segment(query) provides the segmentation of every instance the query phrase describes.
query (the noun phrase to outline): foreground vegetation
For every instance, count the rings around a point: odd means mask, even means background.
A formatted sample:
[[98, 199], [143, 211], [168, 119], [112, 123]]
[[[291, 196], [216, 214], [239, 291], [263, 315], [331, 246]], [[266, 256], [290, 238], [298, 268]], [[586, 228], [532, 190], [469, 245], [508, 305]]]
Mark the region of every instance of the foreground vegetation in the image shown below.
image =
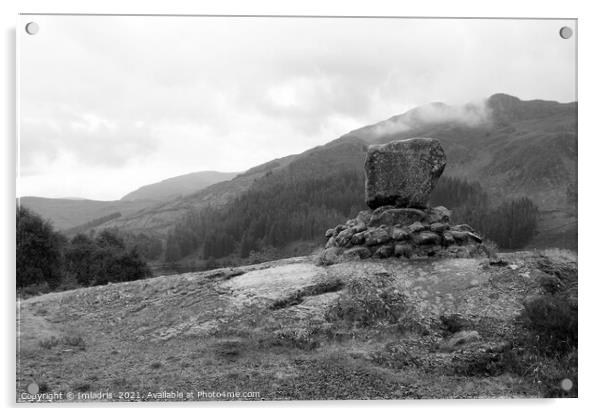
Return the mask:
[[70, 240], [62, 234], [54, 230], [51, 224], [30, 210], [20, 206], [17, 210], [17, 239], [16, 283], [19, 294], [27, 296], [57, 290], [64, 290], [82, 287], [135, 280], [150, 276], [150, 271], [144, 259], [139, 253], [136, 246], [128, 246], [123, 238], [116, 231], [106, 230], [94, 235], [77, 234]]
[[[577, 272], [575, 255], [565, 252], [503, 254], [493, 265], [486, 259], [463, 259], [402, 261], [395, 259], [340, 263], [325, 267], [315, 266], [309, 257], [245, 267], [179, 275], [44, 295], [21, 302], [18, 326], [21, 341], [18, 352], [17, 395], [21, 394], [34, 381], [47, 392], [112, 393], [110, 400], [157, 400], [157, 392], [260, 392], [253, 400], [316, 399], [492, 398], [507, 397], [575, 397], [578, 393], [577, 360]], [[136, 392], [130, 399], [119, 398], [119, 392]], [[195, 396], [189, 400], [209, 400]], [[166, 397], [161, 400], [187, 400]]]

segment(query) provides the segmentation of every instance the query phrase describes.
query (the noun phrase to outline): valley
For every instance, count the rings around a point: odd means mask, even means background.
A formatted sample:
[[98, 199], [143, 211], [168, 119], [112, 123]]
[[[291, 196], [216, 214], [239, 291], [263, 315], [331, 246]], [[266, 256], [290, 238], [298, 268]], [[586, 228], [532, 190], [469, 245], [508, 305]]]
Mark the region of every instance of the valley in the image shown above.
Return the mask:
[[[148, 235], [163, 241], [167, 261], [181, 260], [194, 252], [193, 258], [207, 258], [203, 244], [193, 242], [194, 249], [172, 245], [169, 240], [193, 229], [194, 217], [215, 211], [234, 214], [251, 208], [264, 197], [271, 201], [261, 208], [261, 216], [276, 218], [285, 205], [292, 214], [288, 218], [303, 217], [310, 211], [317, 221], [308, 235], [297, 233], [278, 243], [278, 238], [269, 237], [269, 229], [257, 234], [255, 228], [228, 232], [232, 238], [240, 243], [245, 232], [258, 236], [249, 244], [262, 250], [270, 245], [294, 242], [319, 241], [328, 221], [335, 222], [358, 211], [363, 204], [363, 168], [367, 147], [372, 144], [413, 137], [435, 137], [440, 140], [449, 159], [443, 178], [467, 181], [480, 186], [486, 193], [490, 207], [523, 197], [531, 199], [539, 209], [538, 232], [528, 248], [557, 247], [577, 250], [576, 230], [577, 132], [577, 104], [537, 100], [526, 101], [504, 94], [494, 94], [483, 103], [452, 106], [441, 103], [427, 104], [381, 122], [354, 130], [337, 139], [297, 155], [291, 155], [262, 164], [237, 175], [209, 172], [201, 177], [187, 175], [167, 180], [126, 195], [121, 201], [57, 201], [22, 197], [21, 202], [51, 221], [60, 229], [72, 229], [71, 233], [97, 231], [111, 227], [127, 233]], [[308, 204], [285, 199], [294, 189], [307, 189], [314, 197]], [[348, 196], [336, 201], [328, 196], [333, 192], [326, 183], [342, 184]], [[161, 195], [164, 199], [137, 199], [150, 193]], [[207, 186], [194, 188], [201, 178]], [[450, 208], [463, 211], [462, 205]], [[447, 206], [447, 201], [437, 201]]]

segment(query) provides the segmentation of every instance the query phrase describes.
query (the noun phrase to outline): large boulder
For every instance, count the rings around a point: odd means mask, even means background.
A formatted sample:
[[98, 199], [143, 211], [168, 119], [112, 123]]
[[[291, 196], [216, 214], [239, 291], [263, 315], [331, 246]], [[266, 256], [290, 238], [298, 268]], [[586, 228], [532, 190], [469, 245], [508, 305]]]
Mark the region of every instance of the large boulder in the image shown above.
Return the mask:
[[401, 243], [403, 244], [396, 244], [394, 248], [394, 252], [395, 256], [399, 257], [403, 256], [404, 257], [410, 258], [413, 254], [414, 250], [411, 244], [405, 243]]
[[432, 224], [433, 223], [449, 223], [451, 215], [451, 211], [446, 208], [442, 206], [431, 208], [427, 210], [427, 221]]
[[336, 245], [340, 247], [345, 247], [349, 245], [350, 245], [351, 240], [355, 232], [353, 228], [349, 228], [340, 232], [336, 237], [335, 240], [337, 244]]
[[430, 226], [430, 230], [437, 233], [442, 233], [450, 228], [449, 224], [436, 222], [437, 223], [432, 223]]
[[353, 248], [346, 250], [343, 254], [344, 257], [350, 259], [364, 259], [370, 257], [371, 257], [372, 253], [371, 252], [368, 248], [364, 247], [353, 247]]
[[394, 208], [383, 211], [378, 214], [373, 215], [368, 225], [371, 227], [378, 227], [382, 225], [390, 226], [397, 225], [403, 226], [413, 224], [411, 223], [422, 221], [425, 217], [424, 211], [411, 208]]
[[418, 245], [439, 244], [441, 240], [438, 234], [435, 233], [430, 231], [423, 231], [421, 232], [412, 236], [414, 242]]
[[391, 237], [387, 230], [382, 228], [375, 228], [365, 232], [365, 244], [368, 246], [372, 246], [381, 244], [389, 242], [391, 239]]
[[394, 247], [391, 245], [385, 245], [378, 247], [378, 248], [374, 253], [374, 257], [379, 258], [387, 258], [393, 256], [394, 252]]
[[433, 138], [413, 138], [405, 140], [401, 140], [382, 145], [374, 145], [369, 147], [365, 164], [366, 178], [365, 188], [367, 205], [373, 209], [386, 205], [393, 205], [397, 207], [425, 208], [430, 194], [444, 170], [446, 163], [446, 157], [440, 142]]

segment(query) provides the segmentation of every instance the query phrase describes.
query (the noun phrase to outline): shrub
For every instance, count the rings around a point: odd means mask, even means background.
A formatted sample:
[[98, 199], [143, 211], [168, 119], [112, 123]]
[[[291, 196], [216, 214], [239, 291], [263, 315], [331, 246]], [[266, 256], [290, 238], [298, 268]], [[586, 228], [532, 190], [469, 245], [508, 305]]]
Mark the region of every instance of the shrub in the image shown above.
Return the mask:
[[110, 282], [120, 282], [136, 280], [150, 276], [151, 272], [146, 263], [135, 249], [128, 250], [123, 239], [114, 230], [104, 230], [94, 239], [86, 235], [79, 234], [74, 237], [66, 250], [65, 256], [67, 272], [76, 279], [79, 284], [84, 286], [106, 284]]
[[316, 338], [320, 331], [319, 327], [309, 326], [305, 328], [293, 328], [281, 329], [274, 332], [274, 336], [272, 341], [272, 345], [282, 346], [286, 346], [308, 351], [317, 348], [320, 344]]
[[[542, 397], [577, 397], [578, 315], [577, 290], [577, 266], [573, 260], [564, 256], [546, 256], [537, 259], [536, 266], [546, 274], [539, 280], [543, 294], [527, 301], [520, 320], [528, 332], [517, 340], [524, 351], [516, 360], [515, 371], [534, 379], [539, 387]], [[562, 382], [566, 379], [570, 380], [571, 388], [567, 388]]]
[[33, 212], [23, 207], [18, 207], [16, 219], [17, 231], [16, 240], [17, 244], [16, 257], [17, 275], [16, 284], [21, 296], [34, 296], [51, 291], [73, 289], [78, 287], [135, 280], [151, 276], [151, 271], [135, 247], [129, 248], [116, 230], [104, 230], [95, 237], [82, 234], [75, 235], [70, 242], [61, 234], [54, 231], [52, 225]]
[[577, 265], [575, 261], [569, 258], [554, 254], [554, 257], [545, 255], [536, 261], [536, 267], [546, 274], [540, 279], [540, 283], [545, 293], [550, 294], [564, 293], [564, 297], [577, 299], [577, 286], [578, 280]]
[[[542, 344], [530, 334], [521, 334], [514, 342], [514, 348], [503, 353], [497, 362], [502, 371], [513, 373], [531, 380], [537, 387], [540, 397], [578, 397], [578, 354], [577, 347], [572, 347], [567, 351], [558, 351], [554, 352], [547, 349], [542, 349]], [[572, 385], [568, 389], [562, 384], [565, 379], [569, 380]]]
[[60, 284], [61, 278], [62, 259], [61, 250], [65, 240], [59, 233], [55, 232], [52, 226], [48, 221], [44, 221], [40, 216], [22, 206], [17, 207], [16, 222], [17, 231], [16, 240], [16, 282], [18, 289], [30, 285], [48, 285], [50, 289], [54, 289]]
[[532, 299], [525, 303], [525, 308], [522, 316], [524, 324], [536, 337], [537, 342], [542, 352], [552, 354], [569, 351], [577, 346], [578, 336], [577, 267], [575, 263], [568, 261], [555, 261], [548, 257], [543, 256], [537, 262], [537, 267], [546, 274], [539, 280], [544, 294]]
[[423, 364], [419, 357], [402, 344], [399, 344], [395, 342], [386, 343], [384, 350], [375, 352], [370, 355], [371, 361], [380, 366], [396, 369], [402, 369], [409, 366], [419, 367]]
[[459, 314], [451, 314], [449, 315], [441, 315], [440, 320], [444, 329], [448, 332], [452, 334], [463, 330], [472, 329], [473, 325], [470, 321]]
[[333, 321], [337, 319], [355, 323], [361, 326], [368, 326], [376, 323], [383, 322], [394, 324], [408, 312], [407, 299], [402, 293], [393, 286], [393, 280], [390, 275], [381, 274], [376, 276], [354, 278], [346, 285], [346, 289], [339, 298], [326, 313], [326, 320]]
[[543, 351], [550, 352], [566, 351], [573, 347], [577, 346], [578, 331], [577, 305], [570, 302], [561, 294], [545, 295], [534, 299], [525, 304], [525, 309], [523, 315], [527, 327], [537, 336], [537, 340]]

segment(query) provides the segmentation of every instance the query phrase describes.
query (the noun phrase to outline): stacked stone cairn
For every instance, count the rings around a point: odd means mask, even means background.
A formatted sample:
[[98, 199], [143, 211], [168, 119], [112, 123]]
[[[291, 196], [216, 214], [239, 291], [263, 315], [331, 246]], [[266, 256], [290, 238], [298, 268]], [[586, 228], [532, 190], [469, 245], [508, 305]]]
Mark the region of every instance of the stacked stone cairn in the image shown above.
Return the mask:
[[446, 165], [446, 158], [442, 146], [436, 138], [413, 138], [391, 142], [387, 144], [370, 146], [365, 163], [366, 180], [365, 195], [369, 210], [361, 211], [357, 217], [326, 231], [326, 247], [319, 258], [322, 264], [332, 263], [341, 256], [348, 258], [381, 258], [396, 257], [415, 258], [436, 256], [441, 257], [469, 257], [486, 250], [481, 246], [482, 239], [468, 224], [451, 225], [451, 211], [442, 206], [428, 207], [429, 197]]

